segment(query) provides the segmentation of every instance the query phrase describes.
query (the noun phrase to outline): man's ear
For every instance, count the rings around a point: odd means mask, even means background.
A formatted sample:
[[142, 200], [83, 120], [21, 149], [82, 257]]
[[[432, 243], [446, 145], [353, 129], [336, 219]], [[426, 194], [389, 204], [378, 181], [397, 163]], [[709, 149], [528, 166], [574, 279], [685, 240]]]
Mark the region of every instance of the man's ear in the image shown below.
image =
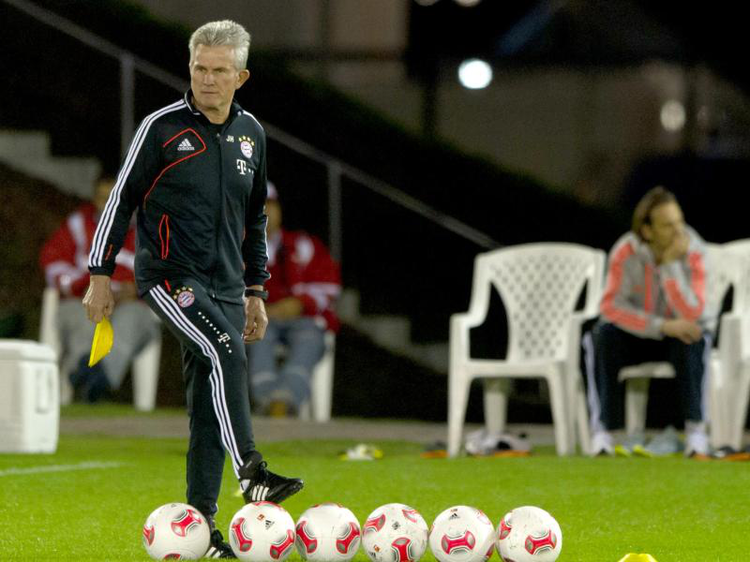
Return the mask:
[[250, 74], [249, 70], [245, 69], [243, 69], [238, 73], [237, 88], [238, 89], [249, 79], [250, 75]]

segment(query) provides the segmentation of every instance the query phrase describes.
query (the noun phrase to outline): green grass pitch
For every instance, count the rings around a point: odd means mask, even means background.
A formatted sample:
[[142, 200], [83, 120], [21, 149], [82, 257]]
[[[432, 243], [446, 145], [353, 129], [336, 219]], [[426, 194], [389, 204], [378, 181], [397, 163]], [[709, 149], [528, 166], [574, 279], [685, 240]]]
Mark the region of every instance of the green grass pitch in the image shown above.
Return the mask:
[[[649, 552], [660, 562], [750, 561], [750, 464], [682, 459], [558, 458], [547, 448], [529, 458], [511, 459], [490, 458], [445, 460], [420, 458], [421, 444], [393, 441], [378, 442], [386, 457], [372, 462], [345, 462], [337, 459], [337, 452], [354, 443], [341, 441], [290, 442], [259, 444], [273, 471], [305, 478], [306, 489], [283, 504], [295, 520], [309, 505], [332, 500], [349, 507], [361, 522], [377, 506], [390, 502], [406, 503], [419, 510], [429, 524], [441, 510], [456, 504], [472, 505], [485, 511], [495, 524], [509, 510], [520, 505], [537, 505], [550, 511], [560, 523], [564, 536], [560, 562], [615, 562], [627, 552]], [[184, 500], [185, 440], [62, 435], [56, 455], [0, 455], [0, 560], [149, 560], [141, 543], [141, 527], [148, 514], [160, 504]], [[236, 488], [228, 465], [217, 520], [224, 532], [242, 501], [233, 495]], [[361, 549], [354, 560], [368, 561]], [[107, 468], [98, 468], [99, 463], [113, 463]], [[301, 560], [295, 551], [289, 560]], [[428, 551], [423, 560], [435, 560]]]

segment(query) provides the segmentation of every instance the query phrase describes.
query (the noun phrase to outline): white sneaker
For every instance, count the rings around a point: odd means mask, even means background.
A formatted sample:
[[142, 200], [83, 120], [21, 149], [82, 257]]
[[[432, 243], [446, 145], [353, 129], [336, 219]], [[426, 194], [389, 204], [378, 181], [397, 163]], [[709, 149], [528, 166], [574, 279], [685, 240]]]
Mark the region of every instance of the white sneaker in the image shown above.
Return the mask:
[[595, 431], [592, 437], [591, 456], [614, 456], [614, 444], [612, 435], [607, 431], [603, 430]]
[[705, 423], [701, 422], [692, 422], [686, 421], [685, 427], [686, 431], [686, 444], [684, 453], [686, 457], [701, 456], [708, 456], [710, 453], [709, 439], [706, 432]]

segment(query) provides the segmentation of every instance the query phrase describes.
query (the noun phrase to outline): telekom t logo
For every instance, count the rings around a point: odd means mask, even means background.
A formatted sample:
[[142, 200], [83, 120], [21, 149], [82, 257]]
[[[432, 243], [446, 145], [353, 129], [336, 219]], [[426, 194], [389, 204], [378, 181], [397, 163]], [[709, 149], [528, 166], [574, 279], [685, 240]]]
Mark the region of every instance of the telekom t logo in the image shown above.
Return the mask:
[[237, 163], [237, 168], [241, 176], [242, 175], [246, 175], [247, 169], [247, 162], [243, 159], [238, 158], [236, 161]]

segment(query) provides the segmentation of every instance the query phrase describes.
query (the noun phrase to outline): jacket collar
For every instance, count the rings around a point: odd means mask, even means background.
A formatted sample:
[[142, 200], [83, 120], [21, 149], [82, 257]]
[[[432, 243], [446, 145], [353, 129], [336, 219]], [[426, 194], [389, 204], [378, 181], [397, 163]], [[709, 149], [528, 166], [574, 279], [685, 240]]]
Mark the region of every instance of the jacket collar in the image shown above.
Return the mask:
[[[208, 123], [208, 119], [195, 106], [193, 102], [193, 97], [192, 90], [188, 89], [184, 95], [184, 101], [189, 111], [194, 115], [203, 119]], [[242, 114], [243, 110], [236, 100], [233, 100], [230, 109], [228, 117], [224, 125], [231, 123], [238, 115]]]

